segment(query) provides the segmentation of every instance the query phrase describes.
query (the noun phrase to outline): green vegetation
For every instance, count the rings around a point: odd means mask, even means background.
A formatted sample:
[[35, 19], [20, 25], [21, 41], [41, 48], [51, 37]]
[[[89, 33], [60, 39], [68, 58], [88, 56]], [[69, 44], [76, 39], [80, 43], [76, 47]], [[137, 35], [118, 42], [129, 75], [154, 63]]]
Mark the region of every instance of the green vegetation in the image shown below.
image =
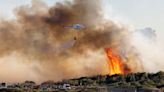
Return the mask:
[[143, 88], [147, 87], [156, 88], [160, 88], [164, 87], [164, 72], [161, 71], [155, 74], [153, 73], [129, 73], [131, 74], [122, 75], [102, 76], [86, 77], [81, 77], [83, 78], [68, 80], [62, 82], [65, 82], [75, 86], [77, 85], [86, 86], [91, 86], [102, 85], [106, 85], [116, 87], [130, 87]]
[[[0, 92], [2, 91], [5, 92], [106, 92], [107, 88], [129, 88], [142, 89], [159, 88], [163, 90], [164, 88], [164, 72], [160, 72], [156, 73], [132, 73], [124, 75], [111, 75], [113, 76], [106, 75], [102, 75], [90, 77], [82, 77], [77, 79], [63, 80], [62, 82], [58, 82], [50, 81], [44, 82], [39, 85], [36, 85], [35, 82], [31, 81], [25, 81], [25, 83], [21, 83], [13, 85], [8, 85], [8, 88], [6, 89], [0, 89]], [[2, 85], [3, 84], [4, 86], [4, 83], [0, 84]]]

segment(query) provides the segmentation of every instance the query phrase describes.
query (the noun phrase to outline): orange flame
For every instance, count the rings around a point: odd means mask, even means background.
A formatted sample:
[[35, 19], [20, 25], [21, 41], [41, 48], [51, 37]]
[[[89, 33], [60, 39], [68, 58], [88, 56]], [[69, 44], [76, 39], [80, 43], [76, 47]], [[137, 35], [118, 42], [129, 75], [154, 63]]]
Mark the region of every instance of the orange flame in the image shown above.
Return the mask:
[[108, 63], [109, 67], [109, 75], [122, 74], [124, 74], [124, 67], [121, 59], [118, 55], [114, 54], [111, 48], [106, 48], [105, 50], [107, 54], [108, 59], [109, 59]]

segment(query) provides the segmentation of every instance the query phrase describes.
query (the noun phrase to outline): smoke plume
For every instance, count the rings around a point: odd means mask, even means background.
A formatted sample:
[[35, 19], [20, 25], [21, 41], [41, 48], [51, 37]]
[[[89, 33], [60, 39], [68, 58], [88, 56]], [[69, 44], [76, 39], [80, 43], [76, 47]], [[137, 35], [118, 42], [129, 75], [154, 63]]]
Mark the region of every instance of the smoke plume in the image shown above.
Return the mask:
[[[137, 50], [140, 56], [140, 59], [142, 59], [141, 63], [143, 64], [144, 71], [147, 72], [155, 72], [162, 71], [164, 70], [163, 65], [164, 67], [163, 59], [164, 61], [163, 54], [164, 56], [163, 49], [164, 51], [162, 44], [161, 44], [162, 42], [161, 41], [163, 38], [158, 39], [159, 35], [160, 34], [156, 32], [158, 31], [156, 31], [151, 28], [147, 28], [143, 29], [135, 30], [133, 34], [133, 38], [131, 39], [132, 43], [132, 44]], [[162, 34], [164, 33], [159, 33], [161, 34]]]
[[[61, 3], [57, 3], [51, 7], [40, 1], [33, 1], [31, 5], [26, 5], [18, 7], [15, 10], [16, 19], [14, 20], [1, 19], [0, 24], [0, 67], [1, 65], [0, 74], [0, 81], [15, 82], [27, 80], [33, 80], [37, 82], [40, 82], [48, 80], [61, 81], [59, 80], [85, 76], [91, 76], [99, 74], [108, 74], [107, 58], [105, 54], [104, 48], [109, 47], [115, 49], [120, 49], [124, 52], [123, 56], [126, 66], [132, 70], [130, 71], [136, 72], [142, 70], [142, 65], [140, 65], [140, 60], [138, 55], [134, 48], [130, 44], [128, 40], [129, 35], [128, 28], [118, 25], [110, 20], [105, 20], [101, 9], [100, 0], [75, 0], [71, 2], [67, 1]], [[72, 29], [64, 28], [64, 26], [72, 25], [77, 23], [82, 24], [86, 26], [86, 29], [80, 31]], [[77, 36], [77, 40], [72, 39]]]

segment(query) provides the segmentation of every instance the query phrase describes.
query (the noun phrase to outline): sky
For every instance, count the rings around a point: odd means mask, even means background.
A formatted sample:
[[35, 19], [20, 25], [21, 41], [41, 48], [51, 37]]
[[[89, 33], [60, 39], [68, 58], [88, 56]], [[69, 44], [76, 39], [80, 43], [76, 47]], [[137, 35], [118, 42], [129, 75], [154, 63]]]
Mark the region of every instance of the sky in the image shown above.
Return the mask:
[[[163, 19], [164, 13], [164, 0], [101, 0], [103, 1], [102, 5], [103, 4], [104, 11], [106, 12], [106, 17], [108, 17], [121, 22], [125, 24], [133, 25], [136, 28], [141, 29], [146, 27], [150, 27], [156, 30], [156, 31], [160, 31], [162, 32], [164, 28], [163, 23], [164, 25], [164, 17]], [[26, 4], [30, 4], [31, 0], [0, 0], [0, 14], [4, 16], [5, 16], [13, 17], [14, 16], [13, 12], [12, 12], [14, 8], [19, 6], [22, 5]], [[49, 5], [53, 5], [55, 2], [60, 1], [64, 1], [62, 0], [42, 0], [45, 2]]]
[[107, 4], [110, 4], [112, 8], [112, 10], [114, 14], [114, 15], [122, 17], [124, 19], [132, 24], [136, 27], [138, 28], [151, 27], [154, 29], [162, 31], [164, 28], [163, 23], [164, 25], [164, 17], [163, 19], [164, 13], [164, 0], [121, 0], [123, 1], [119, 0], [106, 0]]

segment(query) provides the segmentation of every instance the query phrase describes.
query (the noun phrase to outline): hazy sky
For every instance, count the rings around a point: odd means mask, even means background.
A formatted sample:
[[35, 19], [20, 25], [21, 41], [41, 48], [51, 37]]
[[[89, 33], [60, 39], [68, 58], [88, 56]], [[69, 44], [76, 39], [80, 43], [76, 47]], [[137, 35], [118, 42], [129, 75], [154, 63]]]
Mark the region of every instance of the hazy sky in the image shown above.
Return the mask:
[[157, 30], [161, 30], [161, 32], [164, 28], [163, 23], [164, 25], [164, 0], [108, 0], [108, 3], [110, 3], [115, 14], [115, 15], [122, 16], [124, 18], [125, 16], [125, 19], [129, 19], [130, 22], [135, 26], [140, 28], [147, 27], [151, 27]]
[[[163, 31], [164, 27], [163, 25], [164, 23], [164, 17], [163, 19], [164, 13], [164, 0], [101, 0], [104, 1], [103, 5], [105, 10], [106, 11], [108, 15], [105, 15], [111, 18], [115, 19], [122, 22], [125, 22], [125, 24], [130, 24], [135, 26], [135, 28], [141, 28], [148, 27], [152, 27], [152, 28], [157, 30], [158, 31]], [[31, 0], [0, 0], [0, 14], [2, 14], [8, 16], [13, 16], [12, 12], [13, 8], [23, 4], [29, 4]], [[64, 1], [62, 0], [42, 0], [48, 3], [49, 5], [53, 5], [55, 1]]]

